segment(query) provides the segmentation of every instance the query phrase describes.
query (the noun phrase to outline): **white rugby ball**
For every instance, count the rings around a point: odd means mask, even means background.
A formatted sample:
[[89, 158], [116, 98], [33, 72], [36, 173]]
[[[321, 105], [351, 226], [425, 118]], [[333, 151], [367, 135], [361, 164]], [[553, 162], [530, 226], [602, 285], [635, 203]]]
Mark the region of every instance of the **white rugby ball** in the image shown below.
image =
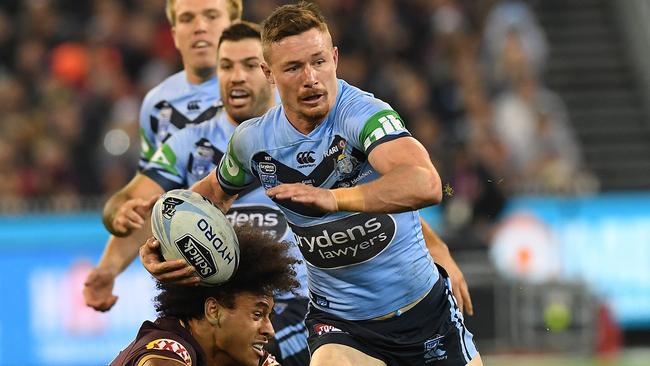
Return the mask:
[[197, 193], [189, 190], [177, 189], [164, 193], [154, 205], [151, 219], [153, 235], [159, 241], [163, 257], [167, 260], [184, 259], [194, 267], [203, 285], [217, 285], [228, 281], [238, 268], [240, 254], [238, 241], [233, 228], [228, 220], [221, 211], [208, 200]]

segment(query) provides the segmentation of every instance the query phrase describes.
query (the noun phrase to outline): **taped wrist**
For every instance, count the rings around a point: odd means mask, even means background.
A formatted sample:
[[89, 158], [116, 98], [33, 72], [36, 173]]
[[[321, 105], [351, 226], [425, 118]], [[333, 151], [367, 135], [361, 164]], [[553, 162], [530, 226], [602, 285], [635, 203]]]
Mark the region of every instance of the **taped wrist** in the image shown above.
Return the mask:
[[339, 188], [332, 190], [334, 196], [337, 204], [338, 211], [363, 212], [365, 209], [365, 200], [364, 195], [360, 187], [352, 187], [350, 188]]

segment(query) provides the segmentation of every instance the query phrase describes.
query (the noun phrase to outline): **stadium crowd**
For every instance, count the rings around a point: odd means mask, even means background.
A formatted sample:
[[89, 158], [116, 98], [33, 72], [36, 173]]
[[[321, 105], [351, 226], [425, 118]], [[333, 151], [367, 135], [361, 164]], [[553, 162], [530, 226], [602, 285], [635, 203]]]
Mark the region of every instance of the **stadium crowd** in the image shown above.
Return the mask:
[[[410, 131], [425, 145], [441, 175], [447, 197], [443, 203], [448, 232], [473, 227], [479, 238], [503, 207], [509, 194], [524, 192], [575, 193], [575, 175], [583, 171], [579, 146], [572, 134], [564, 103], [542, 82], [548, 51], [545, 36], [534, 15], [534, 3], [510, 0], [318, 0], [332, 27], [331, 31], [342, 55], [339, 76], [391, 103], [401, 113]], [[68, 0], [8, 0], [0, 4], [0, 176], [0, 198], [5, 212], [32, 208], [34, 202], [47, 202], [57, 210], [77, 209], [113, 193], [131, 179], [139, 156], [138, 110], [145, 92], [182, 67], [169, 31], [162, 0], [98, 0], [83, 2]], [[287, 1], [249, 1], [244, 1], [244, 20], [261, 21], [278, 5]]]

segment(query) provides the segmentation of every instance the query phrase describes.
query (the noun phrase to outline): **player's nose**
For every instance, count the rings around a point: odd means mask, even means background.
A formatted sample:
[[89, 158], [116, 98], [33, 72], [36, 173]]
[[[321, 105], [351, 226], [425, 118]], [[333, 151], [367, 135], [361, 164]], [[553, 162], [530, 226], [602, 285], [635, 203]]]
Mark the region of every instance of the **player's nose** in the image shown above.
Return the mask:
[[318, 82], [316, 72], [316, 71], [311, 65], [307, 64], [304, 68], [303, 76], [304, 80], [304, 86], [310, 88], [314, 86], [319, 83]]

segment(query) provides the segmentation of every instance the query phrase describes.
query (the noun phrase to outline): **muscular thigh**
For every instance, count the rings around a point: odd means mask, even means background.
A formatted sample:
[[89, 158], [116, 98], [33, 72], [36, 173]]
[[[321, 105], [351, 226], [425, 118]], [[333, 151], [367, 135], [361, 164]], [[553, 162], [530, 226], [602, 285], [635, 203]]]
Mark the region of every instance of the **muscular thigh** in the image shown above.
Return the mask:
[[325, 344], [317, 349], [313, 354], [311, 359], [310, 366], [387, 366], [384, 362], [376, 358], [367, 355], [358, 350], [348, 346], [337, 344]]

